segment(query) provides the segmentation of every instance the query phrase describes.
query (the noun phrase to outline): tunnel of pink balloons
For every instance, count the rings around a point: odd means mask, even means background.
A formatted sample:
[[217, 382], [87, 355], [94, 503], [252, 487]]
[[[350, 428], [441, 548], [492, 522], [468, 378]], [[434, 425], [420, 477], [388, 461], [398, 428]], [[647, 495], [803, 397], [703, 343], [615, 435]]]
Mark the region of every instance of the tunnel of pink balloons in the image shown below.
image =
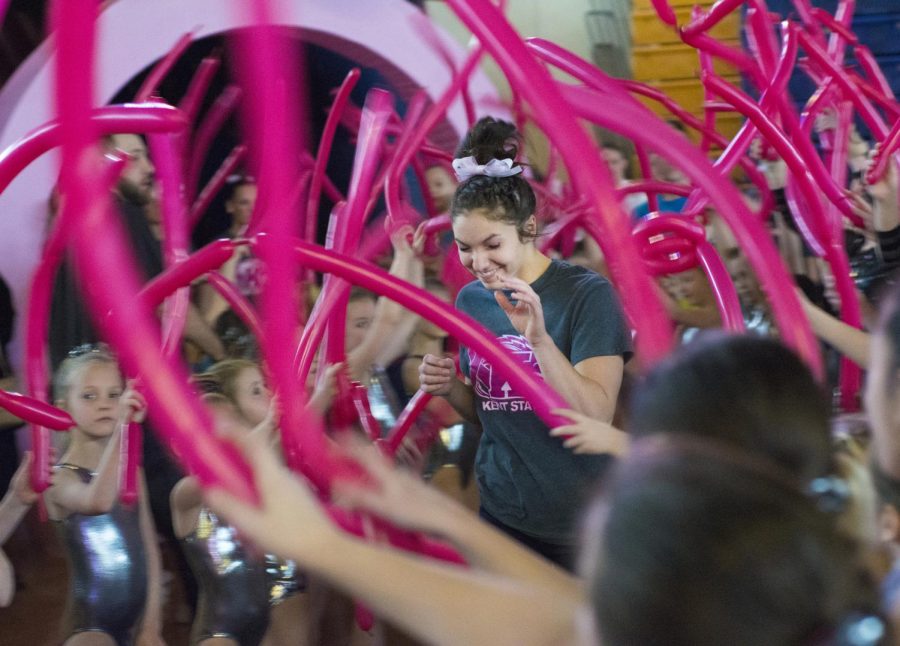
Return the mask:
[[[402, 118], [394, 110], [394, 99], [386, 90], [371, 89], [361, 109], [349, 101], [360, 70], [351, 71], [337, 91], [314, 157], [299, 136], [304, 107], [295, 70], [285, 62], [299, 60], [294, 43], [272, 28], [278, 19], [264, 0], [231, 4], [254, 26], [236, 46], [238, 84], [226, 88], [198, 122], [200, 106], [220, 62], [215, 56], [202, 61], [177, 108], [155, 97], [156, 89], [191, 42], [189, 33], [151, 71], [132, 104], [97, 107], [92, 104], [95, 0], [54, 1], [57, 119], [29, 133], [0, 154], [0, 192], [32, 161], [54, 147], [62, 150], [60, 190], [67, 195], [32, 278], [25, 344], [25, 371], [28, 396], [0, 391], [0, 406], [29, 421], [35, 458], [32, 479], [37, 492], [48, 487], [49, 430], [66, 431], [73, 423], [66, 413], [48, 404], [47, 339], [52, 280], [66, 250], [70, 248], [98, 328], [120, 357], [126, 375], [138, 375], [154, 424], [181, 463], [207, 486], [220, 486], [245, 499], [256, 499], [249, 469], [233, 446], [214, 437], [210, 418], [188, 386], [188, 372], [177, 355], [192, 281], [204, 275], [260, 340], [265, 369], [282, 405], [280, 431], [287, 464], [310, 479], [325, 501], [334, 478], [360, 477], [360, 468], [329, 446], [320, 419], [305, 410], [305, 382], [320, 344], [328, 363], [343, 360], [344, 313], [351, 284], [359, 285], [394, 300], [441, 327], [483, 356], [532, 402], [535, 412], [552, 427], [562, 421], [551, 412], [566, 402], [518, 365], [481, 326], [424, 290], [393, 277], [370, 262], [386, 245], [390, 230], [425, 219], [429, 250], [449, 223], [424, 190], [427, 214], [416, 213], [405, 178], [409, 169], [423, 186], [426, 162], [448, 164], [452, 156], [429, 141], [428, 134], [461, 95], [471, 122], [475, 117], [466, 82], [485, 54], [491, 54], [510, 82], [517, 125], [532, 122], [546, 134], [552, 147], [545, 177], [533, 183], [545, 206], [544, 248], [570, 249], [579, 227], [599, 243], [632, 325], [642, 361], [650, 365], [671, 349], [671, 326], [651, 277], [700, 266], [708, 276], [726, 329], [743, 330], [740, 307], [731, 278], [694, 217], [711, 204], [731, 229], [768, 296], [781, 336], [822, 376], [819, 348], [791, 287], [792, 282], [762, 222], [772, 205], [771, 191], [747, 152], [755, 137], [785, 161], [789, 171], [786, 192], [791, 215], [809, 248], [830, 265], [840, 295], [842, 320], [859, 327], [860, 313], [842, 241], [842, 218], [859, 221], [843, 188], [846, 171], [846, 134], [855, 113], [880, 144], [869, 171], [870, 181], [882, 176], [900, 146], [900, 107], [871, 54], [849, 30], [855, 2], [842, 0], [834, 16], [796, 0], [796, 21], [771, 15], [763, 0], [721, 0], [680, 26], [667, 0], [652, 0], [659, 17], [699, 54], [708, 101], [704, 118], [694, 117], [658, 90], [634, 81], [615, 79], [560, 46], [541, 39], [521, 39], [494, 4], [473, 0], [448, 0], [448, 4], [476, 38], [459, 66], [433, 37], [434, 52], [452, 68], [452, 82], [434, 101], [413, 95]], [[160, 183], [165, 271], [142, 287], [108, 195], [124, 162], [98, 153], [98, 136], [122, 132], [146, 133]], [[687, 187], [646, 180], [626, 189], [646, 192], [655, 211], [658, 193], [679, 193], [689, 197], [684, 213], [659, 213], [632, 229], [597, 147], [581, 126], [582, 119], [631, 138], [646, 179], [650, 151], [665, 157], [691, 180]], [[190, 232], [232, 172], [246, 160], [257, 172], [260, 199], [245, 236], [189, 251]], [[217, 271], [239, 246], [250, 246], [269, 268], [257, 310]], [[201, 165], [213, 140], [239, 106], [246, 138], [198, 192]], [[324, 172], [339, 125], [354, 129], [357, 141], [352, 178], [344, 197]], [[344, 379], [334, 413], [341, 422], [357, 421], [376, 438], [363, 388]], [[453, 550], [375, 519], [378, 532], [398, 547], [457, 561]], [[133, 424], [123, 445], [122, 497], [134, 501], [141, 433]], [[747, 52], [716, 40], [708, 31], [732, 11], [745, 10]], [[430, 397], [419, 391], [380, 447], [393, 454]], [[789, 75], [799, 66], [819, 87], [798, 114], [785, 91]], [[833, 145], [820, 154], [810, 137], [814, 118], [828, 108], [839, 114]], [[727, 177], [739, 165], [762, 196], [760, 211], [751, 212]], [[658, 101], [701, 138], [697, 147], [651, 112], [637, 97]], [[759, 98], [728, 84], [713, 71], [712, 60], [723, 58], [740, 70]], [[731, 141], [717, 133], [710, 115], [726, 108], [746, 118]], [[321, 294], [311, 312], [301, 311], [297, 286], [312, 281], [317, 272], [326, 275]], [[845, 362], [840, 381], [843, 405], [853, 408], [859, 389], [859, 370]], [[315, 244], [316, 218], [323, 191], [334, 203], [326, 245]], [[332, 507], [334, 521], [361, 536], [370, 522]], [[442, 276], [454, 292], [466, 277], [451, 252]], [[570, 74], [572, 83], [552, 79], [550, 66]], [[846, 49], [852, 49], [858, 70], [844, 63]], [[381, 195], [388, 213], [372, 218]], [[560, 161], [566, 165], [568, 180], [558, 180]], [[712, 145], [723, 151], [710, 163]]]

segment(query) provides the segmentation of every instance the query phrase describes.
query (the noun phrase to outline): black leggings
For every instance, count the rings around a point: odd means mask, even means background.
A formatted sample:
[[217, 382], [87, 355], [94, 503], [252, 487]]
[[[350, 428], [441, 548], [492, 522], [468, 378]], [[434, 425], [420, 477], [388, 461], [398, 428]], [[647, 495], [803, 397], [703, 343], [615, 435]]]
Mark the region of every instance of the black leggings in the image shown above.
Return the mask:
[[539, 538], [526, 534], [507, 525], [497, 519], [480, 507], [479, 516], [484, 520], [497, 528], [510, 537], [552, 562], [571, 572], [574, 572], [577, 551], [575, 545], [567, 545], [548, 542]]

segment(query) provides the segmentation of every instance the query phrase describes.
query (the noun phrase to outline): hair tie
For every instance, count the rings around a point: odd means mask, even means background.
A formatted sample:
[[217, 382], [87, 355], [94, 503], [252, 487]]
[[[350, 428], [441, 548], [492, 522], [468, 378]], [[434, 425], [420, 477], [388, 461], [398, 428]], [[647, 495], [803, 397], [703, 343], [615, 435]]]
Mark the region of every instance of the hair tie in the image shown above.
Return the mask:
[[500, 160], [493, 158], [485, 164], [478, 164], [474, 156], [459, 158], [453, 160], [452, 165], [458, 180], [462, 182], [473, 176], [482, 175], [489, 177], [508, 177], [516, 175], [522, 172], [522, 166], [514, 166], [514, 160], [507, 158]]

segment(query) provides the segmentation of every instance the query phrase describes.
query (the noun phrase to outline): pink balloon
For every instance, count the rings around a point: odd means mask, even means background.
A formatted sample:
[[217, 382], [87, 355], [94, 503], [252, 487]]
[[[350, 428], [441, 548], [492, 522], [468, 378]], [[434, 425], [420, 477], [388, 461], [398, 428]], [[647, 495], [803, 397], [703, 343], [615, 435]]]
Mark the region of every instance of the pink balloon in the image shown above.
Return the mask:
[[225, 299], [229, 306], [247, 326], [257, 340], [263, 336], [263, 330], [255, 309], [239, 291], [233, 283], [217, 272], [211, 272], [207, 274], [207, 282]]
[[[163, 233], [163, 257], [165, 266], [170, 267], [179, 262], [187, 259], [189, 251], [189, 228], [181, 183], [183, 151], [176, 147], [176, 139], [172, 136], [153, 134], [147, 139], [155, 161], [156, 175], [161, 189], [160, 204]], [[173, 357], [180, 349], [190, 299], [189, 286], [182, 286], [165, 304], [162, 317], [163, 339], [163, 352]]]
[[797, 36], [801, 47], [806, 51], [811, 64], [815, 66], [824, 73], [831, 75], [843, 90], [847, 99], [852, 101], [860, 116], [878, 140], [883, 140], [887, 133], [887, 128], [882, 119], [871, 103], [862, 93], [857, 90], [843, 68], [833, 61], [809, 35], [804, 32], [799, 31]]
[[183, 112], [188, 123], [193, 124], [200, 109], [201, 102], [209, 88], [213, 79], [221, 64], [219, 56], [203, 58], [187, 89], [177, 108]]
[[305, 410], [306, 397], [305, 386], [294, 378], [292, 355], [284, 349], [292, 347], [298, 327], [299, 304], [296, 286], [300, 274], [291, 242], [301, 232], [296, 216], [282, 208], [275, 196], [289, 195], [296, 182], [296, 163], [303, 148], [302, 133], [296, 124], [301, 123], [304, 95], [295, 68], [287, 62], [299, 60], [298, 42], [282, 31], [270, 7], [262, 0], [247, 3], [235, 3], [235, 10], [243, 12], [251, 26], [235, 41], [240, 55], [236, 58], [238, 79], [247, 92], [242, 109], [252, 167], [258, 170], [259, 201], [255, 218], [260, 220], [258, 242], [253, 248], [266, 267], [266, 278], [260, 298], [260, 309], [264, 333], [260, 341], [262, 353], [282, 403], [281, 438], [287, 464], [293, 469], [301, 469], [321, 491], [327, 491], [329, 478], [320, 476], [338, 468], [328, 451], [320, 420]]
[[192, 229], [197, 225], [211, 204], [215, 197], [221, 190], [227, 182], [229, 177], [237, 170], [244, 159], [247, 149], [245, 145], [237, 145], [232, 150], [199, 194], [191, 208], [190, 223]]
[[[391, 545], [401, 549], [456, 564], [465, 565], [466, 561], [457, 551], [447, 545], [415, 533], [399, 530], [375, 517], [366, 517], [373, 524], [375, 532], [385, 537]], [[326, 504], [326, 509], [333, 521], [344, 530], [360, 537], [366, 536], [363, 518], [360, 514], [350, 512], [345, 509]]]
[[167, 75], [178, 59], [187, 49], [193, 38], [193, 34], [188, 33], [183, 35], [161, 61], [155, 66], [151, 72], [145, 79], [138, 91], [135, 98], [135, 102], [140, 103], [147, 102], [155, 92], [165, 76]]
[[[367, 200], [372, 191], [374, 177], [383, 152], [384, 131], [393, 108], [391, 95], [384, 90], [374, 89], [367, 94], [359, 129], [359, 133], [346, 207], [339, 212], [335, 234], [334, 248], [342, 253], [351, 254], [357, 250], [365, 222]], [[344, 342], [347, 304], [350, 291], [342, 289], [343, 293], [336, 311], [329, 321], [328, 334], [325, 351], [325, 358], [328, 363], [337, 363], [344, 360]], [[338, 285], [338, 281], [328, 280], [322, 291], [326, 292]]]
[[350, 392], [356, 416], [359, 421], [363, 431], [373, 443], [381, 438], [381, 429], [379, 423], [373, 416], [367, 394], [367, 389], [360, 382], [352, 381]]
[[67, 431], [76, 424], [67, 412], [36, 399], [21, 394], [0, 389], [0, 406], [14, 415], [27, 422], [56, 431]]
[[829, 238], [828, 232], [823, 230], [822, 213], [822, 205], [819, 189], [811, 175], [805, 160], [790, 143], [786, 136], [756, 104], [729, 84], [716, 77], [703, 77], [703, 82], [747, 117], [775, 149], [791, 170], [807, 206], [812, 212], [798, 212], [797, 224], [804, 234], [804, 238], [815, 241], [814, 249], [825, 254]]
[[236, 243], [230, 239], [224, 238], [214, 241], [184, 260], [172, 265], [146, 284], [140, 292], [139, 297], [147, 307], [153, 309], [160, 305], [166, 297], [177, 289], [188, 285], [194, 280], [202, 275], [217, 269], [230, 258], [234, 251]]
[[679, 27], [679, 31], [683, 34], [692, 35], [692, 34], [705, 32], [712, 28], [720, 22], [736, 9], [744, 4], [744, 0], [721, 0], [713, 5], [708, 12], [702, 13], [700, 17], [692, 19], [690, 23]]
[[853, 49], [857, 63], [864, 73], [867, 78], [880, 92], [883, 96], [888, 98], [892, 102], [896, 104], [894, 93], [883, 72], [874, 57], [869, 48], [862, 44], [857, 44]]
[[651, 0], [652, 5], [660, 19], [665, 23], [672, 26], [677, 26], [677, 17], [673, 10], [666, 0]]
[[[424, 143], [428, 134], [444, 115], [452, 102], [468, 80], [481, 58], [483, 51], [480, 45], [471, 51], [451, 83], [419, 122], [417, 128], [408, 130], [409, 136], [404, 137], [399, 141], [391, 165], [390, 182], [390, 189], [386, 193], [388, 210], [392, 218], [396, 219], [400, 217], [399, 200], [395, 199], [399, 194], [400, 175], [411, 162], [416, 152]], [[410, 124], [415, 120], [410, 119]]]
[[754, 55], [759, 58], [762, 70], [768, 76], [775, 72], [778, 62], [777, 46], [771, 23], [764, 0], [756, 0], [748, 8], [746, 14], [746, 22], [750, 26], [745, 31], [751, 51]]
[[749, 77], [756, 86], [760, 88], [765, 87], [764, 77], [757, 61], [744, 51], [725, 44], [703, 33], [686, 33], [682, 32], [681, 37], [684, 42], [701, 51], [727, 62]]
[[[659, 102], [663, 105], [687, 126], [701, 133], [703, 137], [724, 150], [728, 150], [731, 142], [681, 107], [658, 89], [634, 81], [622, 80], [622, 85], [632, 93], [647, 97]], [[745, 148], [734, 158], [747, 176], [760, 192], [761, 198], [761, 204], [758, 213], [761, 219], [765, 219], [774, 208], [774, 199], [768, 187], [765, 177], [757, 168], [753, 161], [743, 155]], [[697, 192], [695, 200], [690, 200], [681, 211], [686, 214], [695, 214], [700, 212], [705, 204], [705, 200]], [[730, 160], [726, 162], [724, 152], [714, 166], [723, 168], [723, 173], [729, 172], [733, 166], [729, 166]], [[750, 136], [756, 130], [752, 129]]]
[[697, 255], [711, 286], [722, 321], [723, 329], [738, 332], [746, 331], [740, 303], [731, 278], [720, 256], [711, 244], [703, 240], [697, 245], [696, 250]]
[[[418, 92], [409, 103], [406, 114], [404, 127], [396, 145], [394, 154], [390, 161], [384, 185], [385, 202], [389, 217], [394, 223], [403, 223], [403, 217], [405, 210], [400, 205], [401, 198], [400, 194], [405, 168], [402, 162], [411, 162], [413, 157], [409, 154], [410, 148], [409, 142], [413, 139], [419, 129], [418, 124], [425, 107], [425, 96]], [[423, 194], [426, 204], [426, 212], [431, 213], [434, 209], [433, 202], [426, 183], [422, 182], [421, 186], [425, 188]]]
[[414, 422], [422, 412], [434, 396], [421, 390], [417, 390], [404, 409], [398, 418], [394, 427], [388, 435], [382, 445], [382, 448], [388, 456], [395, 456], [400, 446], [410, 430]]
[[137, 502], [139, 495], [138, 473], [142, 462], [142, 429], [140, 424], [133, 421], [128, 421], [123, 434], [120, 452], [120, 476], [119, 480], [120, 498], [123, 504], [132, 505]]
[[234, 85], [229, 85], [219, 96], [206, 113], [195, 134], [191, 143], [191, 155], [186, 183], [190, 197], [196, 195], [204, 161], [210, 146], [241, 100], [243, 92], [240, 88]]
[[900, 117], [893, 124], [890, 130], [878, 147], [873, 156], [871, 165], [867, 171], [866, 177], [866, 181], [871, 184], [879, 181], [885, 174], [894, 154], [900, 147]]
[[318, 217], [319, 204], [327, 161], [329, 157], [338, 124], [350, 98], [350, 94], [361, 76], [361, 70], [357, 68], [351, 68], [338, 90], [327, 117], [320, 140], [312, 178], [306, 217], [305, 239], [310, 243], [315, 243], [316, 225]]
[[[160, 103], [138, 105], [130, 104], [107, 106], [93, 110], [91, 122], [95, 125], [98, 134], [112, 134], [128, 132], [177, 132], [187, 126], [183, 116], [176, 108]], [[16, 176], [33, 161], [46, 152], [61, 145], [62, 141], [62, 133], [59, 120], [54, 120], [35, 129], [0, 153], [0, 192], [4, 191]]]

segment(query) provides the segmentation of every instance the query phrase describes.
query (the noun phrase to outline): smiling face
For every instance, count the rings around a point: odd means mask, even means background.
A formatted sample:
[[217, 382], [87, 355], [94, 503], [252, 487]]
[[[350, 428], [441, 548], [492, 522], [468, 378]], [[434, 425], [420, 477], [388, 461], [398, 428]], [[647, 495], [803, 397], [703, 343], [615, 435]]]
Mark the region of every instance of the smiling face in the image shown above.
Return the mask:
[[507, 277], [527, 278], [523, 275], [523, 270], [534, 250], [533, 242], [523, 242], [516, 227], [511, 224], [488, 218], [484, 210], [475, 209], [460, 214], [453, 220], [453, 231], [462, 265], [478, 279], [488, 289], [501, 289], [502, 280]]
[[117, 364], [106, 362], [93, 362], [86, 365], [74, 374], [64, 401], [65, 407], [72, 417], [80, 431], [91, 437], [107, 437], [114, 431], [119, 417], [119, 401], [124, 385]]
[[268, 412], [271, 400], [271, 394], [259, 369], [255, 367], [247, 367], [240, 372], [235, 379], [234, 386], [234, 401], [238, 411], [251, 425], [255, 426], [264, 420]]

